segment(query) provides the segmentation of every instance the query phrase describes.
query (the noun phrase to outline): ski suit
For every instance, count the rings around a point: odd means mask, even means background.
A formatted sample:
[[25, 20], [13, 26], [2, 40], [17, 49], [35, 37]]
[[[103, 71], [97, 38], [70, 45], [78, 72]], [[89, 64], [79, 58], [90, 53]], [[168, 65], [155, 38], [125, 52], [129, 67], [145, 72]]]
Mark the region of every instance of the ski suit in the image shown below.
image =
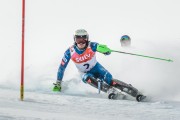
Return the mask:
[[85, 77], [92, 76], [95, 78], [96, 78], [100, 79], [104, 81], [108, 84], [110, 85], [112, 81], [112, 76], [98, 61], [97, 63], [96, 57], [97, 47], [98, 43], [94, 42], [89, 42], [89, 43], [86, 49], [84, 50], [79, 50], [77, 46], [75, 45], [72, 46], [65, 51], [64, 56], [59, 67], [57, 76], [57, 80], [62, 81], [64, 74], [64, 72], [70, 60], [71, 59], [75, 64], [77, 68], [80, 72], [84, 73], [83, 77], [82, 78], [83, 82], [87, 82], [85, 78]]

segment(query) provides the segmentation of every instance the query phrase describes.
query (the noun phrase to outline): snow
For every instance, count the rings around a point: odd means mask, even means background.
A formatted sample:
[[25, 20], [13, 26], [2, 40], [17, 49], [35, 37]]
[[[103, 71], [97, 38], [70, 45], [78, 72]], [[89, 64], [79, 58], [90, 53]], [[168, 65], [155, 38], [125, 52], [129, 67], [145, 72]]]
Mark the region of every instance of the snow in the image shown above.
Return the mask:
[[22, 103], [17, 97], [20, 91], [5, 89], [1, 88], [0, 93], [1, 96], [0, 99], [1, 106], [0, 111], [0, 119], [4, 120], [5, 119], [13, 119], [22, 120], [26, 119], [39, 120], [44, 119], [51, 120], [49, 119], [57, 120], [55, 119], [67, 120], [73, 120], [71, 119], [78, 120], [97, 120], [101, 119], [108, 120], [113, 119], [117, 120], [121, 119], [128, 120], [137, 120], [141, 119], [146, 120], [158, 119], [167, 120], [173, 119], [174, 120], [178, 120], [180, 116], [179, 112], [180, 110], [180, 103], [178, 102], [167, 101], [163, 101], [143, 102], [139, 103], [135, 101], [123, 100], [109, 100], [105, 98], [89, 96], [69, 95], [58, 93], [53, 93], [31, 92], [26, 92], [26, 98]]
[[[20, 101], [20, 83], [21, 39], [21, 1], [9, 0], [0, 0], [0, 6], [1, 16], [0, 23], [0, 81], [0, 120], [82, 120], [117, 120], [121, 119], [126, 120], [179, 120], [180, 116], [180, 66], [180, 55], [178, 51], [180, 51], [180, 33], [179, 0], [173, 0], [169, 1], [163, 0], [150, 0], [146, 1], [142, 0], [131, 1], [115, 0], [111, 1], [99, 0], [92, 0], [84, 2], [84, 0], [38, 0], [34, 1], [26, 0], [26, 8], [25, 61], [25, 86], [24, 101]], [[99, 94], [96, 89], [82, 82], [78, 72], [74, 64], [70, 62], [65, 72], [63, 86], [63, 92], [59, 93], [52, 92], [53, 83], [56, 79], [57, 70], [64, 52], [73, 42], [73, 32], [79, 28], [84, 28], [89, 32], [91, 41], [93, 41], [104, 44], [115, 50], [117, 50], [164, 58], [171, 59], [175, 62], [168, 62], [140, 57], [115, 53], [107, 56], [97, 53], [97, 60], [107, 69], [111, 72], [114, 78], [118, 79], [131, 84], [146, 95], [148, 98], [146, 102], [137, 102], [133, 97], [125, 100], [111, 100], [107, 99], [107, 94], [103, 93]], [[132, 46], [128, 48], [122, 48], [119, 42], [120, 37], [125, 34], [129, 35], [132, 39]]]

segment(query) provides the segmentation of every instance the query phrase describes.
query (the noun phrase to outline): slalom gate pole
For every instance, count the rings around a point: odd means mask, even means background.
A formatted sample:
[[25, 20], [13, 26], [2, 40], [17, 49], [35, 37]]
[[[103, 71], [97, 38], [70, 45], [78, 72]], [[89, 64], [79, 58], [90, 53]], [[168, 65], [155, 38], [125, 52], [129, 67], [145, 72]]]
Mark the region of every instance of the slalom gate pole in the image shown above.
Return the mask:
[[24, 99], [24, 43], [25, 29], [25, 0], [22, 0], [22, 49], [21, 53], [22, 51], [21, 60], [21, 78], [20, 93], [20, 100], [23, 101]]
[[155, 59], [161, 60], [169, 62], [173, 62], [173, 60], [169, 59], [161, 58], [155, 57], [144, 55], [131, 53], [121, 51], [111, 50], [111, 52], [115, 52], [120, 53], [132, 55], [143, 57]]

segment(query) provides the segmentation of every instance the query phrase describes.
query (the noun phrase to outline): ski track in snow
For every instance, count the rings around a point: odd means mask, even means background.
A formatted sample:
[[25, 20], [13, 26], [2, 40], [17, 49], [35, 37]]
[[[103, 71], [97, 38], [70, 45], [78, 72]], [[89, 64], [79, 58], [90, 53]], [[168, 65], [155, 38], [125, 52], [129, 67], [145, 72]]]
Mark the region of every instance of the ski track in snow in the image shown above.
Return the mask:
[[27, 120], [25, 119], [32, 120], [70, 120], [98, 120], [102, 119], [105, 120], [121, 120], [119, 119], [128, 120], [178, 120], [180, 117], [180, 102], [170, 101], [158, 101], [138, 102], [131, 100], [110, 100], [103, 96], [99, 96], [95, 93], [90, 95], [82, 96], [84, 95], [76, 95], [78, 94], [71, 95], [60, 93], [54, 93], [48, 92], [50, 93], [40, 92], [25, 92], [25, 98], [23, 102], [19, 100], [19, 90], [13, 90], [4, 88], [0, 88], [0, 120]]

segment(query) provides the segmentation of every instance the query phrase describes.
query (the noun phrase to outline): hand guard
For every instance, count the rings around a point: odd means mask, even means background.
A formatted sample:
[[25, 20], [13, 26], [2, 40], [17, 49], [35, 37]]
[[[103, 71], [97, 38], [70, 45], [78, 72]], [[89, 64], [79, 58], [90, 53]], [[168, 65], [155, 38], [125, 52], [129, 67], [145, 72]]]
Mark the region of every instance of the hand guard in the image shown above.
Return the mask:
[[111, 53], [111, 49], [110, 49], [105, 45], [101, 45], [100, 43], [97, 47], [97, 51], [106, 55], [110, 55]]
[[53, 91], [56, 92], [60, 92], [61, 90], [61, 81], [58, 81], [57, 79], [56, 83], [53, 83], [54, 85]]

